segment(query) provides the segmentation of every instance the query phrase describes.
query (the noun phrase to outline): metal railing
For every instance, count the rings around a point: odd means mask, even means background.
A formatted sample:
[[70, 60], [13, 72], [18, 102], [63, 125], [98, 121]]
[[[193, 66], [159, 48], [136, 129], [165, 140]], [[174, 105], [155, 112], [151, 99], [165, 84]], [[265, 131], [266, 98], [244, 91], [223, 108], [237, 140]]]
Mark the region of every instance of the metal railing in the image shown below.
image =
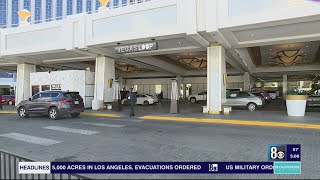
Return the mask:
[[[119, 0], [117, 4], [108, 4], [108, 6], [107, 6], [110, 10], [133, 5], [138, 4], [144, 3], [145, 2], [149, 2], [153, 0], [128, 0], [124, 3], [123, 4], [122, 0]], [[48, 18], [39, 20], [35, 20], [30, 24], [38, 24], [53, 21], [61, 20], [66, 19], [67, 16], [75, 15], [76, 14], [81, 14], [76, 12], [75, 13], [65, 16], [57, 16], [53, 18]], [[18, 24], [12, 24], [10, 25], [0, 25], [0, 29], [11, 28], [17, 27], [20, 25]], [[87, 13], [89, 14], [96, 13], [99, 11], [95, 9], [97, 8], [95, 7], [94, 6], [94, 10], [88, 11], [84, 11], [80, 13]], [[29, 21], [30, 23], [30, 20]]]
[[64, 179], [76, 179], [80, 180], [89, 179], [89, 178], [79, 175], [73, 174], [19, 174], [18, 172], [18, 168], [19, 162], [34, 162], [33, 160], [29, 159], [1, 150], [0, 151], [0, 180], [27, 179], [46, 179], [44, 180], [51, 179], [61, 180]]

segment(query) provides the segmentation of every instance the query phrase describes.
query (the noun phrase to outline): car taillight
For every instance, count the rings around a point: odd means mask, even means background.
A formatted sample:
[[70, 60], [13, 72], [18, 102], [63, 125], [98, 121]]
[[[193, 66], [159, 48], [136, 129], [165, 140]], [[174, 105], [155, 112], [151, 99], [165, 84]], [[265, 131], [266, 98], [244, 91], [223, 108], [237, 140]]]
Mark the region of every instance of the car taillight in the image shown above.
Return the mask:
[[64, 99], [60, 101], [62, 102], [60, 103], [64, 103], [71, 102], [70, 100]]

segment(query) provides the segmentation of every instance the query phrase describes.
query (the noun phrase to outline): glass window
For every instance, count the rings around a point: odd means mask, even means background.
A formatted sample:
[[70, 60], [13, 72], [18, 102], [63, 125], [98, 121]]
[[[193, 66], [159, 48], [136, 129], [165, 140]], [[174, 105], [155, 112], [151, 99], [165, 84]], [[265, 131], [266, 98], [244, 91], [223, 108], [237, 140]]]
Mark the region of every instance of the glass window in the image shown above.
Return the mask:
[[0, 0], [0, 27], [3, 26], [5, 26], [7, 23], [7, 1], [5, 0]]
[[73, 13], [73, 9], [72, 4], [73, 6], [72, 0], [67, 0], [67, 15], [72, 15]]
[[41, 23], [41, 19], [42, 19], [41, 15], [42, 11], [42, 4], [41, 0], [35, 0], [35, 23], [38, 24], [36, 23]]
[[59, 96], [59, 93], [57, 92], [53, 93], [50, 93], [50, 97], [51, 97], [55, 98]]
[[24, 0], [23, 6], [25, 10], [26, 9], [30, 11], [31, 11], [31, 5], [30, 0]]
[[50, 93], [40, 93], [40, 97], [42, 98], [46, 98], [50, 97]]
[[39, 93], [39, 86], [32, 86], [32, 96], [38, 93]]
[[77, 0], [77, 13], [82, 13], [83, 11], [82, 0]]
[[40, 98], [40, 94], [35, 94], [37, 95], [34, 95], [32, 99], [35, 100]]
[[41, 88], [42, 91], [46, 91], [50, 90], [50, 85], [42, 85]]
[[239, 96], [242, 97], [249, 97], [250, 95], [248, 93], [244, 92], [240, 92]]
[[100, 2], [97, 0], [96, 1], [96, 6], [95, 8], [97, 11], [100, 6]]
[[12, 10], [12, 19], [11, 24], [12, 22], [12, 27], [17, 27], [19, 23], [19, 17], [17, 13], [19, 10], [19, 1], [17, 0], [12, 0], [12, 8], [11, 6]]
[[52, 4], [52, 0], [46, 0], [46, 21], [51, 21], [52, 19], [51, 20], [52, 16], [52, 9], [53, 11], [52, 7], [53, 8]]
[[58, 20], [62, 19], [63, 13], [63, 0], [57, 0], [57, 4], [56, 15], [56, 19]]
[[86, 12], [90, 14], [91, 12], [92, 14], [92, 0], [87, 0], [86, 3]]

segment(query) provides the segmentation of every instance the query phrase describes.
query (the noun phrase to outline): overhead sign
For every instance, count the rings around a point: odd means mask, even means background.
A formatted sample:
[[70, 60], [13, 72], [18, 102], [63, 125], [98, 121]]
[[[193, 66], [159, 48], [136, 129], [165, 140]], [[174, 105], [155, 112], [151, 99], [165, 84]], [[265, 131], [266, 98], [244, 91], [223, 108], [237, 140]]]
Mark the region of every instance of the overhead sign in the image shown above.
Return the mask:
[[51, 84], [51, 90], [61, 90], [61, 84]]
[[148, 42], [146, 43], [135, 44], [129, 45], [119, 46], [115, 47], [115, 53], [117, 54], [121, 54], [137, 52], [148, 51], [156, 50], [158, 49], [157, 42]]

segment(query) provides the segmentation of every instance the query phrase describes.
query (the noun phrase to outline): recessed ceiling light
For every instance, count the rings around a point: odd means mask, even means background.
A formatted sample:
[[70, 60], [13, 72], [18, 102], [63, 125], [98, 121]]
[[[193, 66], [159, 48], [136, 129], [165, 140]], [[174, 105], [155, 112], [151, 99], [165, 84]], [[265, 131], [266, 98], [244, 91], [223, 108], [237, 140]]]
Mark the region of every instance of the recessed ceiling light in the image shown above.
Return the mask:
[[310, 47], [308, 46], [307, 44], [306, 48]]
[[256, 35], [252, 34], [250, 35], [253, 37]]
[[271, 59], [273, 57], [270, 56], [269, 58]]
[[306, 53], [305, 56], [307, 55]]
[[271, 63], [270, 61], [269, 64]]
[[271, 47], [270, 50], [271, 51], [272, 51]]

